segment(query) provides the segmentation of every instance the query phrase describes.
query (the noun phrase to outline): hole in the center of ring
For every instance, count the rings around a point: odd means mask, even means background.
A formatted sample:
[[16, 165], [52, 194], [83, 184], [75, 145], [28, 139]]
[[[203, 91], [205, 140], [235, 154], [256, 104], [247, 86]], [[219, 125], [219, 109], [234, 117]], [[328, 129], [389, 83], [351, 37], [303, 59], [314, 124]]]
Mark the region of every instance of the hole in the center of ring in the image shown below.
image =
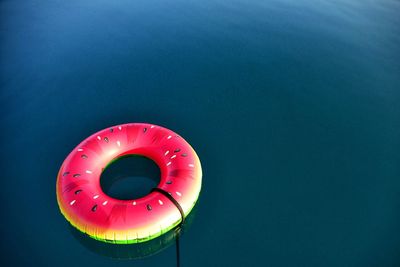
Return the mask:
[[101, 175], [100, 180], [100, 185], [104, 193], [113, 198], [123, 200], [130, 200], [143, 197], [149, 193], [151, 189], [157, 187], [160, 181], [160, 170], [157, 164], [152, 160], [146, 157], [139, 155], [130, 155], [118, 158], [108, 165]]

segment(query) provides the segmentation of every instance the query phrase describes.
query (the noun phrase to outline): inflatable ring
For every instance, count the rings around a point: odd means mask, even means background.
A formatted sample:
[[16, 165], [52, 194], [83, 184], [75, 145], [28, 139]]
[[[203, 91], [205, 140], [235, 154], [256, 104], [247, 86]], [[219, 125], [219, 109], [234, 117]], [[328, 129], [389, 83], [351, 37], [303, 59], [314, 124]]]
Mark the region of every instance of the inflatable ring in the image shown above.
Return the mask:
[[[95, 239], [110, 243], [127, 244], [143, 242], [153, 239], [167, 232], [181, 223], [193, 208], [197, 200], [201, 189], [202, 171], [199, 159], [192, 147], [180, 136], [168, 129], [154, 125], [142, 123], [131, 123], [116, 126], [97, 132], [79, 144], [68, 156], [63, 163], [57, 177], [56, 190], [58, 204], [63, 215], [77, 229]], [[121, 200], [110, 197], [103, 192], [100, 185], [100, 177], [104, 169], [111, 163], [119, 158], [128, 155], [141, 155], [152, 159], [159, 166], [161, 173], [161, 178], [157, 188], [142, 198], [129, 200]]]

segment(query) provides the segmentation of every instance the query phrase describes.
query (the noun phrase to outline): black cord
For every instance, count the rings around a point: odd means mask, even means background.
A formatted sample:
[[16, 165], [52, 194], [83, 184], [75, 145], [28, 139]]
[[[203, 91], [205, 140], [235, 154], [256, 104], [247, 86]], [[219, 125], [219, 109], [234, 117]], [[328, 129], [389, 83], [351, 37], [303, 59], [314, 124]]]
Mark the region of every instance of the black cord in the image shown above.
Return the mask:
[[181, 215], [181, 221], [179, 225], [176, 227], [179, 227], [184, 224], [185, 220], [185, 215], [183, 210], [179, 203], [174, 199], [170, 193], [160, 188], [154, 188], [150, 191], [153, 192], [157, 192], [162, 194], [168, 198], [177, 208], [179, 211]]
[[176, 235], [176, 257], [177, 267], [180, 267], [180, 247], [179, 243], [180, 235], [181, 228], [179, 228], [181, 227], [177, 228]]
[[176, 227], [175, 231], [176, 235], [175, 234], [176, 244], [176, 257], [177, 267], [180, 267], [180, 245], [179, 241], [180, 235], [183, 225], [185, 221], [184, 211], [183, 210], [179, 203], [174, 199], [170, 193], [160, 188], [154, 188], [150, 191], [153, 192], [157, 192], [162, 194], [166, 197], [176, 206], [179, 211], [181, 215], [181, 221]]

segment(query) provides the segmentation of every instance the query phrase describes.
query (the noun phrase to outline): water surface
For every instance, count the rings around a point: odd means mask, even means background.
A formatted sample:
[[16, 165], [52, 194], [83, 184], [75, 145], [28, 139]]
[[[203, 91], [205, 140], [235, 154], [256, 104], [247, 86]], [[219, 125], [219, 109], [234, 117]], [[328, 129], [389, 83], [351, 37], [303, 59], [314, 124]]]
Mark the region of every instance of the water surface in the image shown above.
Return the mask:
[[400, 260], [400, 68], [400, 2], [393, 0], [371, 1], [253, 0], [213, 1], [42, 1], [26, 0], [0, 2], [0, 94], [2, 133], [1, 251], [3, 266], [176, 266], [174, 243], [156, 255], [140, 260], [115, 260], [90, 250], [73, 234], [58, 208], [55, 195], [55, 183], [58, 170], [65, 157], [84, 138], [105, 127], [126, 122], [148, 122], [165, 126], [179, 133], [194, 146], [203, 164], [203, 188], [195, 217], [190, 227], [180, 240], [181, 266], [400, 266]]

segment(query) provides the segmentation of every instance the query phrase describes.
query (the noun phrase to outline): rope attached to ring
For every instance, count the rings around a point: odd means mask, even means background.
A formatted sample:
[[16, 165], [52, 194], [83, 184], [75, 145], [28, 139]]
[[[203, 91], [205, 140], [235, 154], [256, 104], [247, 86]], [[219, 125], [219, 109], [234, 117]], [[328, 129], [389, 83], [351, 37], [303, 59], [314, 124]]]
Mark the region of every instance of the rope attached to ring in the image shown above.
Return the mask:
[[185, 221], [184, 211], [183, 210], [179, 203], [174, 199], [170, 193], [160, 188], [156, 188], [158, 187], [151, 189], [151, 192], [158, 192], [165, 196], [166, 197], [176, 206], [179, 211], [181, 215], [181, 221], [177, 226], [175, 231], [176, 237], [176, 257], [177, 267], [180, 267], [180, 249], [179, 240], [181, 229]]
[[157, 192], [162, 194], [166, 197], [176, 206], [179, 211], [181, 215], [181, 221], [179, 225], [177, 226], [179, 227], [183, 225], [185, 221], [185, 217], [184, 212], [182, 208], [178, 202], [171, 196], [171, 194], [164, 190], [156, 187], [151, 190], [151, 192]]

